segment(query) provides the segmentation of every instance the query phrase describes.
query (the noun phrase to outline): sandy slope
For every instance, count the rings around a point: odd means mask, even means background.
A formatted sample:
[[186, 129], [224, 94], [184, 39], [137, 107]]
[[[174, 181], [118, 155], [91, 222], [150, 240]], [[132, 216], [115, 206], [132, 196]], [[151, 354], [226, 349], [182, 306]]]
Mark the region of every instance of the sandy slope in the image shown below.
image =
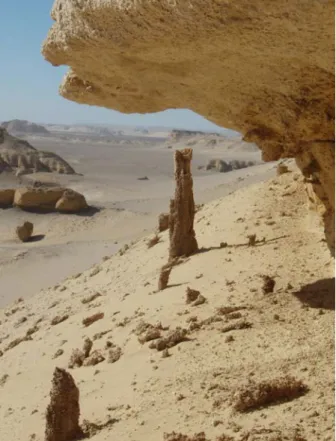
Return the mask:
[[[58, 139], [54, 137], [40, 138], [28, 138], [36, 148], [52, 151], [65, 158], [81, 175], [61, 175], [54, 173], [35, 173], [22, 177], [23, 184], [37, 180], [54, 185], [70, 187], [84, 194], [89, 204], [98, 207], [100, 211], [78, 216], [55, 214], [33, 214], [11, 209], [0, 211], [0, 308], [18, 297], [26, 298], [39, 290], [60, 282], [69, 275], [83, 271], [101, 260], [103, 256], [114, 253], [124, 243], [140, 237], [155, 228], [158, 214], [169, 208], [169, 200], [173, 193], [173, 153], [165, 144], [154, 139], [147, 145], [140, 136], [135, 143], [121, 146], [111, 137], [111, 143], [98, 142], [96, 138], [88, 142], [75, 143]], [[235, 141], [234, 148], [229, 148], [233, 141], [223, 141], [208, 151], [203, 138], [199, 136], [195, 145], [193, 164], [194, 184], [196, 203], [204, 203], [231, 193], [237, 189], [268, 178], [274, 174], [274, 162], [227, 173], [220, 173], [201, 171], [197, 169], [197, 165], [205, 165], [212, 156], [227, 157], [228, 151], [238, 159], [250, 159], [249, 152], [241, 151], [239, 142]], [[40, 240], [23, 244], [19, 242], [15, 235], [15, 227], [25, 221], [34, 222], [34, 232]], [[0, 187], [15, 187], [19, 185], [16, 177], [9, 174], [1, 173], [0, 178]], [[148, 175], [148, 180], [143, 181], [136, 178]], [[260, 158], [260, 152], [252, 152], [255, 158]], [[182, 147], [182, 141], [174, 146]]]
[[[224, 433], [232, 436], [234, 440], [288, 440], [325, 441], [333, 439], [333, 279], [333, 264], [323, 238], [322, 228], [314, 214], [308, 210], [304, 189], [299, 174], [292, 173], [236, 191], [205, 206], [196, 216], [196, 233], [199, 244], [204, 250], [173, 269], [169, 289], [156, 293], [159, 269], [167, 261], [168, 233], [160, 234], [161, 242], [148, 250], [147, 245], [148, 237], [138, 240], [122, 255], [117, 254], [88, 270], [1, 312], [0, 325], [1, 350], [37, 323], [38, 328], [32, 338], [5, 352], [0, 359], [1, 383], [0, 424], [0, 439], [11, 441], [43, 440], [44, 418], [54, 367], [67, 367], [72, 350], [82, 346], [84, 338], [102, 331], [110, 331], [94, 342], [93, 349], [101, 349], [106, 356], [105, 344], [108, 339], [123, 349], [121, 358], [112, 364], [105, 361], [93, 367], [81, 367], [71, 371], [80, 390], [82, 418], [104, 422], [109, 416], [118, 419], [117, 423], [96, 433], [93, 440], [162, 441], [164, 432], [179, 431], [190, 435], [203, 429], [211, 440]], [[289, 402], [246, 413], [233, 412], [231, 399], [237, 387], [251, 379], [258, 381], [277, 377], [288, 373], [303, 381], [309, 388], [306, 395]], [[189, 333], [190, 340], [169, 349], [170, 357], [165, 358], [146, 343], [141, 345], [132, 331], [141, 320], [154, 324], [158, 321], [174, 330], [175, 326], [189, 327], [187, 320], [196, 315], [200, 320], [214, 315], [217, 307], [234, 305], [246, 308], [239, 311], [243, 317], [221, 322], [211, 323]], [[205, 304], [195, 307], [185, 304], [186, 286], [200, 290], [207, 300]], [[261, 292], [262, 274], [276, 278], [275, 293], [266, 295]], [[244, 319], [251, 324], [251, 328], [225, 332], [220, 331], [229, 323], [239, 322]], [[95, 312], [105, 312], [104, 318], [84, 329], [81, 320]], [[247, 234], [254, 233], [266, 241], [255, 247], [245, 247]], [[90, 303], [82, 304], [80, 300], [97, 291], [102, 295]], [[54, 326], [49, 323], [56, 315], [69, 315], [68, 319]], [[65, 351], [59, 358], [52, 359], [58, 349]], [[229, 247], [219, 248], [220, 242], [227, 242]], [[251, 437], [243, 438], [244, 433], [250, 433]]]

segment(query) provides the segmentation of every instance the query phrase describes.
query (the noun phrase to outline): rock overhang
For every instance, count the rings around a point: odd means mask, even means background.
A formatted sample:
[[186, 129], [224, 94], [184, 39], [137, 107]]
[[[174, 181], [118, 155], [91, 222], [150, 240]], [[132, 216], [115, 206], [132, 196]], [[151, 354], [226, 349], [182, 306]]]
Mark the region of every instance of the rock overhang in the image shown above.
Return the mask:
[[59, 88], [63, 97], [80, 103], [105, 107], [127, 113], [150, 113], [172, 108], [189, 108], [217, 124], [243, 133], [246, 141], [254, 141], [262, 150], [264, 160], [276, 160], [282, 157], [296, 157], [300, 166], [307, 167], [309, 162], [318, 162], [318, 170], [314, 171], [315, 190], [326, 207], [326, 212], [334, 211], [334, 178], [330, 177], [334, 169], [334, 134], [334, 2], [327, 0], [278, 0], [235, 0], [55, 0], [51, 15], [55, 22], [42, 48], [43, 56], [54, 65], [68, 65], [70, 69]]

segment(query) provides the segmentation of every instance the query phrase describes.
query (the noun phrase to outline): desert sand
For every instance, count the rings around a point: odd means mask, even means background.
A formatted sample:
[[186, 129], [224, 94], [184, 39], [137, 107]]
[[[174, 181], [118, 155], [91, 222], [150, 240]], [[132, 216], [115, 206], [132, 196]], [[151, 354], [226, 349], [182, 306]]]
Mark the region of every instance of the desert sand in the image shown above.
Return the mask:
[[[276, 163], [261, 163], [260, 152], [226, 144], [199, 148], [200, 139], [191, 146], [194, 150], [193, 169], [195, 203], [204, 205], [196, 214], [195, 229], [200, 251], [173, 268], [167, 290], [157, 292], [160, 267], [167, 262], [169, 242], [168, 231], [159, 234], [160, 241], [149, 249], [147, 243], [156, 233], [158, 213], [167, 211], [173, 191], [173, 151], [181, 145], [177, 142], [170, 148], [167, 139], [152, 137], [151, 141], [133, 138], [121, 144], [98, 141], [35, 137], [29, 139], [36, 148], [50, 149], [64, 158], [83, 176], [68, 176], [38, 173], [23, 177], [69, 186], [85, 195], [92, 208], [88, 213], [76, 215], [26, 213], [13, 208], [0, 211], [0, 349], [3, 354], [0, 358], [0, 439], [12, 441], [43, 440], [51, 380], [55, 367], [65, 368], [71, 373], [80, 391], [81, 419], [97, 424], [93, 440], [158, 441], [175, 431], [189, 436], [204, 431], [207, 440], [250, 441], [325, 441], [333, 439], [333, 338], [334, 296], [333, 261], [327, 248], [319, 215], [310, 209], [302, 176], [292, 162], [289, 173], [276, 177]], [[287, 375], [303, 383], [302, 391], [290, 400], [246, 411], [238, 409], [240, 387], [252, 392], [259, 383], [280, 379]], [[162, 338], [178, 327], [188, 330], [186, 339], [163, 353], [142, 340], [137, 328], [143, 322], [157, 327]], [[225, 173], [198, 170], [198, 166], [217, 158], [255, 159], [260, 165]], [[92, 351], [99, 351], [103, 360], [96, 365], [68, 368], [73, 350], [82, 348], [87, 336], [93, 341]], [[14, 234], [16, 226], [26, 220], [34, 223], [35, 240], [20, 244]], [[186, 303], [186, 287], [200, 291], [207, 301], [197, 306]], [[275, 280], [274, 292], [263, 293], [264, 275]], [[87, 328], [82, 321], [95, 313], [105, 313]], [[15, 177], [1, 174], [1, 186], [15, 185]], [[256, 234], [257, 246], [247, 246], [250, 234]]]

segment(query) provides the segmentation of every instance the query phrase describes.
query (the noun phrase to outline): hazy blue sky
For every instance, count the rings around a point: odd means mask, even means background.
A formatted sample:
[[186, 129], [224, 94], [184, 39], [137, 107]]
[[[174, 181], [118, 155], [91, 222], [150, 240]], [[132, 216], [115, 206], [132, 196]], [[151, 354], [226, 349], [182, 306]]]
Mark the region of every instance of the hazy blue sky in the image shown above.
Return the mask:
[[75, 104], [58, 96], [58, 89], [62, 76], [66, 71], [66, 67], [54, 67], [45, 61], [40, 53], [41, 45], [52, 22], [50, 15], [53, 0], [12, 0], [3, 2], [1, 13], [0, 40], [0, 121], [12, 119], [26, 119], [34, 122], [73, 123], [92, 123], [181, 127], [205, 130], [215, 130], [215, 126], [198, 115], [186, 110], [170, 110], [154, 114], [142, 115], [124, 115], [114, 111], [100, 108]]

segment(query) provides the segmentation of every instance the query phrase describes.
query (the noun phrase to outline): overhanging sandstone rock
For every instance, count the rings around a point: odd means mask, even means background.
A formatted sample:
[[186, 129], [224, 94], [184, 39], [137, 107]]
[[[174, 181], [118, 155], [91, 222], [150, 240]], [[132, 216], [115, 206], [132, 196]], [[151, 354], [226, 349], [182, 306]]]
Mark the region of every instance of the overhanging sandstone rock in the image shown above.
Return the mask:
[[[56, 0], [52, 12], [55, 22], [43, 47], [43, 55], [54, 65], [69, 65], [70, 69], [60, 88], [61, 95], [73, 101], [110, 108], [127, 113], [155, 112], [169, 108], [189, 108], [222, 126], [242, 132], [246, 140], [254, 142], [262, 149], [264, 160], [275, 160], [284, 157], [314, 156], [320, 171], [313, 179], [321, 180], [319, 190], [326, 205], [326, 219], [328, 226], [335, 207], [331, 189], [334, 185], [334, 2], [330, 0], [313, 1], [305, 0], [258, 0], [254, 1], [244, 0], [152, 0]], [[326, 155], [316, 155], [315, 144], [323, 145]]]

